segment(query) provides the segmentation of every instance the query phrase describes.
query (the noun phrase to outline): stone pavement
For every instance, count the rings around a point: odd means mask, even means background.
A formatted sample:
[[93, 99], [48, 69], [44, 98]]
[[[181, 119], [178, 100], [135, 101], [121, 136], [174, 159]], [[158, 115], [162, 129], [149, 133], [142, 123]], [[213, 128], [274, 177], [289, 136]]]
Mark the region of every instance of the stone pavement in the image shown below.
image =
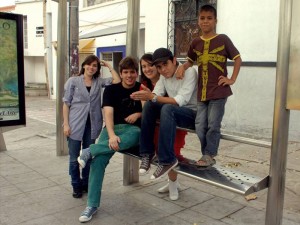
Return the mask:
[[[71, 195], [71, 187], [68, 172], [68, 156], [56, 156], [55, 101], [42, 97], [26, 97], [27, 126], [4, 133], [4, 137], [8, 151], [0, 152], [0, 225], [22, 224], [27, 225], [72, 225], [79, 224], [78, 217], [86, 205], [86, 195], [81, 199], [74, 199]], [[160, 194], [155, 190], [166, 182], [150, 183], [149, 176], [140, 178], [140, 183], [130, 186], [123, 186], [122, 179], [122, 165], [123, 159], [121, 154], [115, 154], [107, 168], [104, 183], [101, 207], [89, 224], [153, 225], [157, 224], [164, 225], [196, 225], [200, 224], [211, 225], [217, 225], [264, 224], [267, 193], [267, 189], [256, 193], [257, 199], [247, 202], [243, 196], [182, 176], [178, 176], [183, 189], [180, 193], [180, 199], [176, 201], [170, 201], [167, 194]], [[238, 170], [261, 177], [268, 174], [269, 168], [270, 149], [246, 145], [222, 140], [217, 163], [224, 165], [238, 165]], [[287, 166], [283, 224], [288, 225], [300, 224], [300, 142], [289, 143]], [[189, 134], [186, 138], [186, 144], [183, 154], [194, 159], [200, 158], [198, 138], [193, 134]]]

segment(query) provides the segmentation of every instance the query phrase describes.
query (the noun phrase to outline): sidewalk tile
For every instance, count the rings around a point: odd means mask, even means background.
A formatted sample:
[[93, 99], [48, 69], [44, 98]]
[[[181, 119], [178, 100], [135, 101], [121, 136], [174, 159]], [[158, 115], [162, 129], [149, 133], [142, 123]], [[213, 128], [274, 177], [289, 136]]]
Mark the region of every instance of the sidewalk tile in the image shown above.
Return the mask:
[[229, 200], [222, 198], [216, 197], [214, 198], [209, 200], [203, 203], [196, 205], [190, 209], [199, 212], [204, 215], [205, 215], [214, 219], [221, 219], [243, 208], [244, 206], [238, 203], [233, 202]]

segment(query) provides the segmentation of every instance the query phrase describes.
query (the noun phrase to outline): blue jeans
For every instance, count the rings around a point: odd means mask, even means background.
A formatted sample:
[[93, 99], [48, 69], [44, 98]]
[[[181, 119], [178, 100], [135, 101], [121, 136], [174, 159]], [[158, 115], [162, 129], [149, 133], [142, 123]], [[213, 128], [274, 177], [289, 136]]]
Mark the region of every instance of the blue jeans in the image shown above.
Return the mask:
[[80, 174], [80, 170], [79, 165], [77, 159], [80, 153], [80, 151], [82, 146], [82, 149], [88, 148], [90, 145], [95, 143], [95, 139], [91, 139], [91, 127], [90, 122], [86, 122], [85, 130], [83, 136], [82, 141], [74, 140], [68, 137], [67, 139], [68, 141], [69, 154], [70, 158], [69, 159], [69, 174], [71, 177], [71, 183], [73, 187], [74, 190], [78, 191], [83, 187], [88, 185], [88, 181], [90, 168], [90, 160], [82, 171], [81, 176]]
[[158, 153], [159, 163], [162, 165], [167, 165], [173, 163], [176, 159], [174, 152], [174, 143], [176, 131], [176, 126], [192, 129], [196, 128], [195, 127], [195, 120], [196, 112], [191, 109], [184, 107], [179, 107], [178, 105], [154, 103], [148, 100], [143, 107], [142, 120], [140, 142], [140, 152], [141, 156], [145, 155], [154, 154], [154, 132], [156, 124], [156, 120], [160, 118], [160, 123], [158, 143]]
[[[98, 143], [90, 146], [91, 155], [93, 156], [90, 168], [91, 168], [90, 173], [88, 191], [88, 196], [87, 205], [91, 207], [99, 207], [101, 198], [101, 193], [106, 166], [108, 165], [110, 159], [115, 153], [115, 151], [110, 149], [108, 143], [109, 138], [106, 127], [104, 128], [100, 135]], [[127, 124], [119, 124], [114, 126], [114, 131], [117, 136], [120, 137], [121, 141], [119, 144], [120, 151], [139, 145], [140, 128], [139, 127]]]
[[203, 102], [197, 102], [197, 114], [196, 118], [195, 123], [196, 132], [200, 141], [201, 145], [201, 149], [202, 155], [216, 156], [217, 154], [221, 135], [221, 131], [220, 133], [222, 119], [224, 115], [225, 109], [225, 105], [227, 98], [222, 99], [210, 100]]

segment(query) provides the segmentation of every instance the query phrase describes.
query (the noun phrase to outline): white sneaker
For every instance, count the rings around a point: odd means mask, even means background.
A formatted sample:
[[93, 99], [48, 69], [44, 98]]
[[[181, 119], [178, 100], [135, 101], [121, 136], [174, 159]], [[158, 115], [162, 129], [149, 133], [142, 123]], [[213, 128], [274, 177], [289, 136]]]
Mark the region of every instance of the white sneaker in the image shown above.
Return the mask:
[[[157, 190], [159, 194], [160, 193], [168, 193], [169, 191], [169, 181], [168, 179], [168, 183], [162, 187]], [[177, 183], [177, 188], [180, 192], [181, 189], [181, 186], [179, 182], [178, 183], [178, 178], [175, 182]]]
[[178, 188], [177, 187], [177, 180], [173, 182], [174, 181], [169, 180], [169, 198], [173, 201], [178, 200], [179, 196]]

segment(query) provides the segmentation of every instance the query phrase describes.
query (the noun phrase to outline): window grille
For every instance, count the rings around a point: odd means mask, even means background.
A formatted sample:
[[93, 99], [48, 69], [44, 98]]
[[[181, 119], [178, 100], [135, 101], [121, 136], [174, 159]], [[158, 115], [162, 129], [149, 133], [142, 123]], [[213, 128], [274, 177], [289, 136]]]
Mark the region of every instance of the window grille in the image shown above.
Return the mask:
[[181, 58], [185, 58], [190, 44], [193, 39], [201, 35], [201, 31], [198, 25], [198, 11], [201, 6], [205, 4], [212, 4], [215, 8], [217, 4], [217, 0], [169, 0], [169, 10], [168, 33], [168, 45], [169, 49], [173, 50], [176, 57]]

